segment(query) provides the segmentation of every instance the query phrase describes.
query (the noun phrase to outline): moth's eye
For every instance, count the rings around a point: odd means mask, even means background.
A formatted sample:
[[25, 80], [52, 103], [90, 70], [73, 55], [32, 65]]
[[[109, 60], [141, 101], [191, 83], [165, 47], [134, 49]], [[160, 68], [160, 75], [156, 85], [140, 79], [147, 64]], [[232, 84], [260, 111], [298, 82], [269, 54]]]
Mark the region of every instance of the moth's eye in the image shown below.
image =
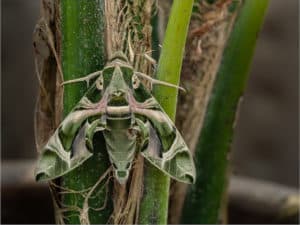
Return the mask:
[[127, 169], [129, 169], [131, 165], [131, 163], [127, 163], [126, 168]]
[[117, 170], [117, 167], [115, 163], [112, 163], [112, 164], [115, 170], [116, 168]]
[[97, 81], [96, 84], [96, 86], [98, 90], [102, 90], [103, 88], [103, 76], [101, 75]]
[[137, 89], [138, 88], [140, 84], [140, 80], [138, 78], [135, 74], [133, 74], [132, 79], [132, 85], [134, 89]]

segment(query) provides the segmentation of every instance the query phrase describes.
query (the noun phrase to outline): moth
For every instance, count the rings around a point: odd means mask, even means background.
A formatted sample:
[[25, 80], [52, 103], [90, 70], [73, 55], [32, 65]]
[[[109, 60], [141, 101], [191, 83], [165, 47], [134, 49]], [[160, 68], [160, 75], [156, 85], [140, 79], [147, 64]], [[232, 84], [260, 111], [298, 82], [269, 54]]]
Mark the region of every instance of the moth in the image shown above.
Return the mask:
[[195, 168], [192, 156], [185, 142], [173, 123], [156, 100], [141, 82], [141, 78], [146, 78], [144, 74], [135, 71], [122, 52], [117, 52], [102, 70], [89, 75], [87, 77], [65, 82], [66, 83], [95, 79], [93, 83], [78, 103], [62, 122], [43, 148], [35, 172], [36, 180], [50, 180], [60, 177], [78, 167], [93, 155], [93, 137], [96, 132], [102, 132], [110, 161], [113, 167], [114, 176], [120, 184], [126, 183], [136, 154], [140, 154], [154, 166], [172, 178], [180, 182], [191, 183], [195, 182]]

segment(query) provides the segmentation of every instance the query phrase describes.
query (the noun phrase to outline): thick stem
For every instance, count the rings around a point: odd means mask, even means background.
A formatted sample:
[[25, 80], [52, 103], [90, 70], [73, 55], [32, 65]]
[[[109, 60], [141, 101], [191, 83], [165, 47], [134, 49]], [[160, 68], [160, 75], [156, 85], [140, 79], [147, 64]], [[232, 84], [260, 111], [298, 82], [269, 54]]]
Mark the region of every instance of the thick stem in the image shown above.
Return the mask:
[[[103, 0], [62, 0], [59, 2], [61, 25], [61, 59], [63, 72], [65, 81], [77, 78], [102, 69], [105, 62], [104, 33], [103, 4]], [[69, 189], [79, 191], [93, 186], [101, 176], [107, 170], [109, 163], [106, 153], [104, 141], [101, 135], [95, 134], [94, 155], [81, 166], [63, 177], [62, 180], [62, 187]], [[65, 116], [70, 112], [86, 91], [86, 83], [82, 82], [83, 83], [69, 84], [64, 87], [63, 111]], [[76, 193], [69, 193], [64, 195], [62, 199], [63, 205], [71, 210], [64, 215], [68, 218], [64, 222], [72, 224], [76, 224], [80, 223], [78, 208], [83, 208], [84, 197], [80, 194]], [[92, 209], [88, 209], [88, 218], [91, 223], [103, 224], [107, 222], [111, 211], [108, 205], [104, 210], [98, 211]], [[96, 208], [100, 208], [105, 204], [106, 190], [102, 183], [94, 192], [88, 202], [90, 207]], [[70, 208], [77, 208], [75, 211]]]

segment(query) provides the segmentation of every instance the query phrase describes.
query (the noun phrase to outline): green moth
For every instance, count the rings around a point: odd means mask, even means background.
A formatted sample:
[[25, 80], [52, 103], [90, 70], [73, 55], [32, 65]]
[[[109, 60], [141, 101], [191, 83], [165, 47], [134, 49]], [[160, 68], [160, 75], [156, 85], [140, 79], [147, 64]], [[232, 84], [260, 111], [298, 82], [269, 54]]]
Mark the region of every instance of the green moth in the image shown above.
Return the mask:
[[115, 178], [122, 184], [127, 181], [136, 154], [140, 154], [157, 168], [175, 180], [192, 184], [195, 180], [195, 168], [192, 156], [182, 137], [170, 119], [156, 100], [149, 92], [140, 81], [140, 77], [147, 78], [142, 74], [134, 71], [124, 54], [118, 51], [107, 64], [104, 69], [76, 81], [95, 79], [93, 84], [75, 107], [65, 118], [43, 148], [36, 168], [35, 175], [37, 180], [48, 180], [60, 177], [79, 166], [93, 155], [93, 137], [96, 132], [102, 132], [104, 137], [109, 158], [113, 166]]

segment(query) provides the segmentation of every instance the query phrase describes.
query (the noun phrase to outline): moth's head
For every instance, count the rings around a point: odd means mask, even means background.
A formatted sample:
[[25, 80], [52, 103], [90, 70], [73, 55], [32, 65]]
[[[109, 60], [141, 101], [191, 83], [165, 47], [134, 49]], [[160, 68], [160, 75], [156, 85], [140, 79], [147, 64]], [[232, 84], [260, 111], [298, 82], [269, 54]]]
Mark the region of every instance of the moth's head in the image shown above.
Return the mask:
[[121, 58], [117, 58], [107, 65], [103, 70], [101, 75], [98, 79], [96, 83], [96, 87], [104, 94], [105, 93], [108, 97], [108, 106], [123, 106], [128, 105], [128, 95], [132, 93], [140, 84], [140, 80], [138, 78], [134, 73], [134, 69], [126, 62], [119, 59]]
[[121, 51], [116, 51], [109, 60], [109, 63], [107, 64], [112, 63], [115, 61], [121, 61], [125, 63], [129, 64], [129, 61], [126, 55]]

